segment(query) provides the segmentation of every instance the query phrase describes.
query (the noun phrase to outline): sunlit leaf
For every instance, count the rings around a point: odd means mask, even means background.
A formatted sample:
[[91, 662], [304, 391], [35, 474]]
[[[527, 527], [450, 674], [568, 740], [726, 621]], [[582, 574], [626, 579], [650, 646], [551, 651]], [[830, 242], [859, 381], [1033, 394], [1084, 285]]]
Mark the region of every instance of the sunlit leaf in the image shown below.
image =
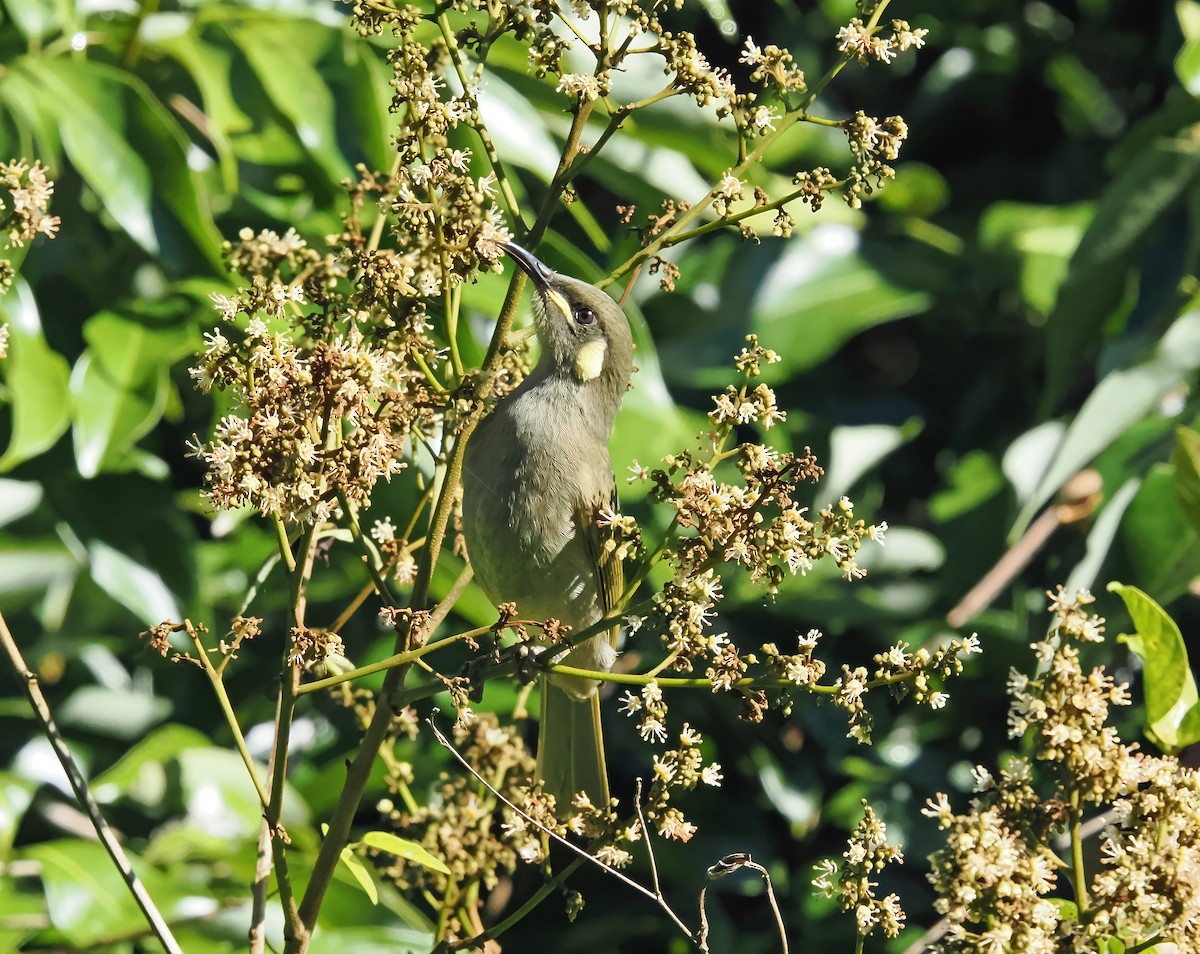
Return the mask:
[[[220, 237], [212, 221], [202, 189], [188, 163], [188, 142], [173, 118], [138, 79], [125, 72], [90, 59], [24, 57], [12, 67], [30, 79], [29, 88], [41, 111], [56, 118], [65, 150], [75, 168], [102, 201], [108, 214], [149, 254], [170, 257], [179, 253], [179, 239], [184, 233], [211, 266], [219, 265]], [[153, 154], [155, 161], [149, 164], [144, 156]]]
[[170, 712], [170, 703], [165, 699], [143, 692], [133, 692], [93, 685], [84, 685], [74, 691], [58, 708], [59, 717], [64, 725], [83, 729], [90, 733], [127, 742], [141, 737]]
[[373, 904], [378, 904], [378, 890], [374, 880], [362, 861], [349, 846], [345, 846], [340, 853], [340, 861], [346, 866]]
[[20, 519], [35, 510], [43, 498], [43, 489], [39, 484], [27, 481], [20, 481], [0, 478], [0, 527]]
[[1004, 488], [1003, 477], [993, 458], [983, 451], [972, 451], [956, 461], [948, 477], [948, 486], [931, 497], [929, 503], [929, 511], [934, 520], [945, 523], [973, 510], [992, 498]]
[[1108, 498], [1088, 532], [1084, 556], [1067, 577], [1066, 588], [1069, 592], [1093, 588], [1128, 508], [1137, 495], [1141, 482], [1135, 479], [1130, 479]]
[[317, 59], [330, 43], [340, 41], [340, 37], [327, 27], [311, 20], [268, 16], [245, 18], [222, 24], [249, 64], [275, 109], [290, 122], [298, 139], [333, 183], [351, 174], [350, 166], [338, 147], [335, 102], [317, 66]]
[[407, 840], [388, 832], [373, 831], [365, 834], [360, 841], [364, 845], [393, 854], [408, 861], [447, 875], [451, 873], [443, 862], [418, 843]]
[[832, 499], [848, 492], [859, 479], [875, 467], [892, 452], [918, 435], [922, 426], [919, 420], [913, 419], [900, 427], [879, 424], [839, 427], [835, 427], [830, 434], [829, 464], [822, 482], [822, 492]]
[[[43, 842], [24, 849], [23, 856], [38, 862], [48, 910], [52, 923], [74, 947], [87, 949], [105, 942], [141, 934], [146, 930], [146, 922], [124, 880], [103, 847], [97, 842], [78, 838]], [[168, 892], [163, 881], [155, 872], [131, 858], [137, 871], [157, 905], [168, 915], [179, 894], [174, 891]]]
[[1049, 498], [1071, 477], [1089, 463], [1118, 437], [1153, 408], [1200, 364], [1200, 308], [1195, 307], [1182, 315], [1163, 336], [1155, 354], [1138, 364], [1111, 372], [1102, 379], [1088, 397], [1070, 425], [1050, 464], [1043, 473], [1016, 522], [1014, 533], [1020, 532]]
[[1177, 431], [1177, 444], [1171, 458], [1175, 466], [1175, 487], [1177, 498], [1186, 516], [1194, 529], [1200, 532], [1200, 434], [1189, 428], [1180, 427]]
[[88, 547], [91, 576], [112, 598], [132, 612], [144, 625], [153, 626], [165, 620], [182, 620], [182, 614], [173, 595], [156, 572], [138, 563], [119, 551], [97, 540]]
[[1173, 754], [1200, 740], [1200, 701], [1182, 635], [1176, 623], [1153, 599], [1135, 587], [1113, 582], [1107, 588], [1123, 598], [1134, 625], [1134, 633], [1118, 635], [1118, 640], [1127, 644], [1143, 660], [1144, 672], [1146, 732], [1148, 737], [1165, 752]]
[[32, 802], [36, 787], [35, 783], [7, 772], [0, 772], [0, 862], [8, 859], [17, 831], [27, 810]]
[[210, 747], [213, 743], [209, 737], [200, 731], [184, 725], [172, 724], [162, 726], [140, 740], [119, 760], [91, 781], [93, 793], [99, 802], [108, 802], [120, 797], [127, 797], [147, 805], [160, 805], [167, 794], [169, 781], [168, 768], [182, 752], [192, 748]]
[[1200, 4], [1192, 0], [1177, 0], [1175, 5], [1177, 17], [1184, 37], [1184, 42], [1177, 55], [1174, 62], [1175, 73], [1183, 87], [1193, 96], [1200, 97]]
[[77, 465], [83, 477], [91, 478], [119, 458], [158, 421], [165, 407], [171, 364], [193, 348], [187, 328], [176, 325], [157, 328], [108, 310], [91, 317], [83, 329], [90, 348], [81, 356], [72, 375], [71, 385], [76, 407], [73, 433]]
[[9, 389], [12, 419], [12, 437], [0, 461], [0, 472], [8, 470], [53, 446], [69, 425], [69, 370], [66, 360], [48, 345], [42, 332], [40, 315], [28, 285], [18, 277], [8, 295], [0, 298], [0, 324], [8, 323], [10, 332], [9, 355], [2, 365]]

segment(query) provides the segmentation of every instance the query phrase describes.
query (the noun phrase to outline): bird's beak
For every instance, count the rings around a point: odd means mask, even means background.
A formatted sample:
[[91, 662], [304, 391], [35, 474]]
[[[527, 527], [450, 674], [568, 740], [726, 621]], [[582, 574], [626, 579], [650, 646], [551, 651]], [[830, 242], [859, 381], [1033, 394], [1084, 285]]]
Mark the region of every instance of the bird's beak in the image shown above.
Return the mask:
[[549, 281], [554, 272], [532, 254], [523, 248], [511, 242], [499, 242], [501, 247], [527, 274], [541, 293], [545, 294], [549, 287]]

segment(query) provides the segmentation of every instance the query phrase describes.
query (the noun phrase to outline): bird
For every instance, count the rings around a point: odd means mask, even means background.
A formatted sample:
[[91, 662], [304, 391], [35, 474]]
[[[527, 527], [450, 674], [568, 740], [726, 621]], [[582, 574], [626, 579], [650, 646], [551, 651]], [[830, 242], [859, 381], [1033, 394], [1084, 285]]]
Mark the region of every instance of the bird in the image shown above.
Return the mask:
[[[629, 322], [621, 307], [607, 293], [584, 281], [553, 271], [527, 250], [509, 241], [499, 245], [530, 278], [533, 319], [542, 352], [532, 372], [484, 417], [468, 441], [463, 468], [462, 519], [467, 549], [477, 582], [495, 605], [513, 601], [522, 620], [558, 620], [578, 634], [618, 609], [624, 586], [622, 563], [604, 544], [607, 534], [597, 515], [617, 512], [615, 481], [608, 445], [624, 395], [632, 384], [634, 347]], [[596, 679], [553, 674], [542, 678], [537, 770], [545, 792], [554, 796], [558, 809], [569, 808], [580, 791], [598, 808], [608, 804], [609, 792]], [[610, 671], [616, 659], [619, 624], [577, 644], [553, 661], [595, 672]]]

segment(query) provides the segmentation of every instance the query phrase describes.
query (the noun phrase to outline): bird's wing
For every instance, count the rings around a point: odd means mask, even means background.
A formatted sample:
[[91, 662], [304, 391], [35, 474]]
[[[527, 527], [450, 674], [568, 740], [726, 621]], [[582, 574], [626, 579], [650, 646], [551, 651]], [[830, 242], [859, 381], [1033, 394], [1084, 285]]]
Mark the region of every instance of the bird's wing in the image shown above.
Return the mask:
[[[625, 587], [623, 563], [617, 555], [613, 531], [600, 525], [598, 518], [599, 511], [606, 506], [617, 512], [617, 498], [614, 486], [606, 499], [599, 499], [584, 504], [576, 513], [579, 537], [583, 541], [592, 565], [596, 568], [596, 580], [603, 612], [607, 617], [619, 604]], [[620, 627], [616, 624], [608, 633], [610, 644], [616, 648]]]

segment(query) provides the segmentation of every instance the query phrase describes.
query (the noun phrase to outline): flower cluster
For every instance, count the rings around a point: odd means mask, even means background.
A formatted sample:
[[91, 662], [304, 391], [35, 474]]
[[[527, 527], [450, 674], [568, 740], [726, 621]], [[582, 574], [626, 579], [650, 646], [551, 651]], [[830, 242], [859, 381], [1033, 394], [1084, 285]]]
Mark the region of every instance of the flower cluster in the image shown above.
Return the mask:
[[[333, 339], [302, 346], [293, 343], [293, 334], [271, 331], [264, 319], [253, 317], [240, 341], [232, 341], [219, 330], [206, 334], [207, 348], [192, 371], [200, 389], [233, 388], [245, 410], [227, 415], [217, 425], [212, 442], [192, 444], [192, 453], [206, 463], [207, 498], [220, 510], [249, 506], [292, 522], [322, 522], [338, 507], [340, 495], [355, 503], [365, 503], [379, 478], [389, 479], [405, 466], [402, 457], [405, 443], [430, 417], [433, 403], [420, 376], [402, 366], [394, 352], [370, 345], [355, 325]], [[242, 310], [250, 305], [234, 300], [230, 306]]]
[[887, 64], [892, 62], [898, 54], [905, 52], [911, 48], [919, 49], [923, 47], [929, 30], [912, 28], [906, 20], [891, 20], [891, 35], [882, 35], [878, 32], [881, 28], [868, 28], [860, 18], [852, 18], [848, 25], [841, 27], [836, 35], [838, 51], [863, 63], [874, 60]]
[[0, 200], [0, 230], [7, 247], [19, 247], [40, 234], [53, 238], [59, 229], [60, 218], [46, 214], [54, 189], [54, 182], [48, 178], [48, 170], [37, 160], [31, 165], [23, 159], [0, 163], [0, 187], [8, 191], [9, 201]]
[[193, 623], [186, 619], [181, 623], [165, 621], [138, 635], [147, 640], [147, 646], [153, 651], [174, 663], [187, 662], [204, 669], [204, 663], [189, 652], [179, 652], [174, 649], [170, 638], [177, 633], [187, 634], [199, 656], [211, 657], [214, 653], [222, 658], [216, 667], [219, 671], [229, 662], [237, 658], [243, 645], [261, 634], [262, 618], [237, 615], [233, 618], [228, 634], [217, 641], [215, 648], [205, 647], [203, 640], [208, 631], [206, 625]]
[[[1060, 587], [1050, 598], [1055, 621], [1049, 638], [1033, 645], [1044, 674], [1034, 679], [1014, 672], [1010, 682], [1010, 732], [1018, 736], [1032, 733], [1032, 758], [1015, 758], [996, 776], [981, 766], [974, 771], [976, 796], [965, 813], [956, 815], [944, 793], [930, 799], [924, 812], [945, 830], [946, 846], [933, 855], [930, 880], [939, 894], [936, 908], [950, 920], [949, 934], [932, 949], [943, 953], [1017, 949], [1035, 954], [1103, 950], [1109, 939], [1118, 939], [1125, 949], [1166, 941], [1192, 951], [1200, 941], [1200, 835], [1194, 822], [1200, 809], [1200, 774], [1170, 757], [1154, 758], [1122, 743], [1108, 721], [1110, 706], [1129, 704], [1128, 692], [1101, 669], [1083, 670], [1077, 644], [1102, 640], [1103, 620], [1089, 612], [1090, 593], [1068, 594]], [[1088, 882], [1078, 841], [1083, 810], [1088, 804], [1109, 812], [1101, 840], [1101, 868]], [[1074, 913], [1052, 897], [1066, 864], [1054, 849], [1054, 835], [1065, 830], [1075, 850], [1074, 886], [1080, 909]]]
[[503, 255], [498, 242], [512, 239], [495, 202], [495, 175], [471, 176], [471, 150], [439, 148], [428, 161], [417, 161], [398, 170], [391, 187], [391, 210], [396, 216], [396, 236], [405, 252], [399, 265], [404, 276], [395, 294], [429, 297], [462, 282], [479, 269], [489, 270]]
[[[31, 165], [24, 159], [0, 163], [0, 188], [8, 190], [8, 201], [0, 200], [0, 248], [20, 247], [40, 234], [52, 238], [56, 236], [60, 223], [59, 217], [46, 214], [54, 189], [54, 182], [48, 178], [48, 170], [37, 160]], [[15, 272], [9, 259], [0, 259], [0, 295], [11, 286]], [[0, 328], [0, 359], [6, 355], [7, 328]]]
[[[402, 888], [417, 888], [444, 900], [445, 911], [455, 911], [465, 891], [496, 886], [500, 873], [514, 870], [525, 846], [506, 825], [511, 813], [469, 775], [458, 771], [441, 775], [435, 796], [418, 805], [409, 787], [414, 781], [414, 764], [392, 755], [385, 780], [390, 792], [376, 807], [400, 836], [418, 842], [450, 869], [450, 876], [391, 855], [378, 858], [383, 874]], [[520, 804], [524, 787], [535, 771], [534, 760], [514, 728], [501, 726], [494, 713], [481, 713], [467, 726], [455, 726], [453, 739], [463, 757], [504, 796]], [[409, 718], [401, 728], [415, 738], [417, 725], [415, 718]], [[474, 933], [471, 924], [454, 925], [452, 931], [460, 935]]]
[[850, 148], [857, 161], [850, 169], [850, 179], [845, 199], [852, 208], [859, 208], [863, 195], [870, 195], [875, 189], [880, 188], [884, 180], [894, 178], [896, 172], [888, 162], [897, 159], [901, 145], [907, 138], [909, 128], [901, 116], [892, 116], [882, 120], [867, 116], [860, 109], [854, 117], [843, 124], [848, 138]]
[[818, 167], [812, 170], [798, 173], [793, 178], [794, 184], [798, 186], [798, 197], [803, 203], [807, 204], [814, 213], [820, 210], [826, 193], [841, 186], [842, 182], [826, 167]]
[[390, 569], [391, 578], [402, 585], [410, 584], [414, 579], [417, 569], [417, 563], [407, 540], [398, 538], [389, 517], [376, 522], [370, 532], [371, 537], [379, 547], [384, 567]]
[[744, 50], [738, 61], [752, 68], [750, 78], [752, 82], [773, 86], [782, 93], [795, 92], [804, 92], [806, 88], [803, 71], [793, 65], [793, 58], [789, 51], [771, 43], [761, 49], [749, 35], [744, 42]]
[[853, 912], [859, 937], [867, 937], [879, 929], [889, 938], [898, 937], [906, 916], [901, 906], [899, 896], [893, 893], [881, 898], [876, 897], [877, 882], [870, 879], [891, 863], [904, 863], [901, 848], [887, 844], [886, 825], [864, 800], [864, 816], [850, 837], [840, 865], [831, 858], [814, 867], [819, 874], [813, 881], [814, 886], [827, 898], [838, 897], [842, 911]]

